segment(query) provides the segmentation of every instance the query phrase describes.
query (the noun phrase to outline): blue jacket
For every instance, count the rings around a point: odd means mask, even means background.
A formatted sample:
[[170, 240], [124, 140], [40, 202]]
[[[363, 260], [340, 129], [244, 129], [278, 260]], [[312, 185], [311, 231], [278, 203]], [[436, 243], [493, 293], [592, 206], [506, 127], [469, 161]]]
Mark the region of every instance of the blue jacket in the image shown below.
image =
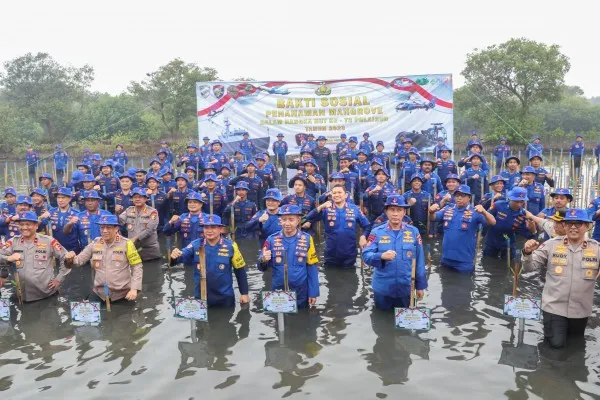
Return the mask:
[[304, 215], [307, 215], [311, 210], [315, 208], [315, 200], [312, 196], [308, 196], [305, 191], [305, 197], [299, 197], [295, 194], [290, 194], [283, 198], [281, 205], [291, 204], [300, 206], [301, 209]]
[[53, 156], [55, 162], [55, 166], [57, 170], [65, 170], [69, 159], [69, 157], [67, 153], [63, 151], [58, 151], [60, 152], [55, 152]]
[[364, 140], [359, 143], [359, 149], [360, 149], [364, 150], [368, 157], [369, 156], [370, 157], [372, 152], [375, 150], [375, 147], [372, 141], [368, 139]]
[[258, 266], [260, 270], [264, 271], [269, 268], [273, 268], [272, 277], [272, 290], [280, 290], [284, 289], [284, 257], [287, 256], [288, 278], [288, 285], [289, 289], [296, 292], [296, 296], [298, 307], [306, 307], [308, 304], [308, 298], [315, 298], [319, 296], [319, 290], [318, 271], [317, 267], [318, 259], [312, 237], [307, 233], [297, 230], [296, 234], [290, 237], [285, 236], [282, 230], [268, 237], [261, 249], [259, 257], [262, 260], [262, 253], [267, 250], [270, 250], [272, 254], [271, 259], [267, 262], [260, 262]]
[[248, 183], [249, 190], [247, 196], [248, 200], [259, 206], [261, 203], [264, 189], [263, 180], [258, 174], [251, 178], [248, 176], [244, 177], [240, 176], [237, 176], [230, 181], [229, 184], [234, 187], [240, 181], [244, 181]]
[[155, 194], [150, 195], [150, 196], [146, 202], [146, 204], [157, 210], [159, 217], [159, 222], [158, 229], [161, 230], [166, 222], [168, 222], [169, 215], [170, 209], [170, 204], [165, 192], [158, 190], [159, 191]]
[[584, 154], [585, 150], [585, 145], [583, 141], [582, 142], [578, 142], [576, 141], [571, 145], [570, 150], [571, 156], [581, 156]]
[[428, 214], [428, 211], [431, 195], [430, 193], [422, 190], [418, 193], [416, 193], [410, 190], [403, 195], [407, 204], [411, 198], [415, 198], [416, 203], [409, 208], [409, 214], [414, 223], [420, 223], [419, 226], [426, 223]]
[[29, 167], [36, 167], [39, 165], [40, 159], [40, 153], [35, 151], [31, 151], [33, 152], [26, 152], [25, 156], [28, 168]]
[[[468, 185], [471, 189], [474, 199], [475, 204], [479, 204], [482, 196], [489, 191], [487, 176], [487, 172], [481, 169], [476, 170], [469, 168], [460, 175], [460, 179], [462, 183]], [[478, 178], [474, 178], [477, 174]], [[482, 188], [482, 181], [483, 183], [483, 191]]]
[[[466, 169], [468, 169], [472, 167], [472, 165], [470, 161], [463, 161], [468, 158], [470, 158], [468, 157], [474, 153], [470, 153], [469, 156], [466, 157], [458, 161], [458, 167], [463, 167]], [[487, 172], [488, 170], [489, 172], [489, 165], [487, 161], [487, 160], [483, 154], [478, 154], [480, 155], [482, 159], [482, 164], [481, 162], [480, 168]]]
[[485, 219], [483, 215], [476, 212], [470, 204], [464, 208], [459, 208], [454, 205], [448, 205], [441, 210], [435, 213], [436, 219], [442, 221], [444, 236], [442, 244], [442, 257], [441, 262], [446, 265], [462, 272], [471, 272], [475, 269], [473, 264], [475, 255], [476, 237], [480, 224], [486, 225]]
[[109, 204], [114, 204], [114, 198], [117, 192], [120, 188], [120, 182], [117, 176], [112, 175], [108, 176], [102, 175], [97, 179], [97, 184], [102, 188], [99, 192], [100, 196]]
[[277, 158], [286, 160], [285, 159], [285, 157], [288, 151], [288, 146], [286, 142], [277, 140], [272, 144], [272, 149]]
[[357, 250], [356, 239], [357, 225], [361, 226], [363, 230], [363, 236], [367, 236], [370, 229], [370, 223], [356, 205], [348, 202], [341, 208], [335, 206], [323, 209], [320, 213], [314, 208], [307, 216], [307, 221], [312, 222], [319, 220], [323, 222], [326, 238], [326, 243], [324, 252], [326, 265], [336, 266], [344, 268], [353, 268], [356, 261]]
[[511, 156], [511, 148], [507, 145], [497, 145], [494, 149], [494, 156], [498, 162]]
[[74, 230], [67, 234], [62, 231], [64, 227], [69, 221], [72, 216], [77, 216], [80, 212], [70, 207], [65, 212], [61, 212], [59, 208], [51, 208], [49, 211], [50, 215], [49, 219], [51, 224], [52, 234], [55, 239], [68, 251], [72, 251], [79, 253], [81, 249], [78, 238], [78, 233]]
[[506, 190], [510, 190], [515, 186], [522, 180], [521, 173], [519, 172], [511, 173], [507, 170], [505, 170], [500, 172], [500, 174], [505, 180], [505, 188]]
[[[205, 168], [209, 165], [210, 165], [215, 168], [217, 172], [219, 172], [223, 164], [227, 163], [228, 159], [226, 154], [220, 151], [219, 153], [211, 152], [204, 162]], [[211, 161], [215, 161], [215, 160], [218, 162], [210, 164], [209, 162]]]
[[528, 199], [527, 206], [527, 210], [531, 212], [534, 215], [538, 215], [541, 210], [545, 207], [545, 198], [544, 187], [540, 183], [534, 182], [533, 184], [526, 186]]
[[203, 145], [199, 147], [199, 152], [201, 156], [203, 159], [207, 157], [212, 151], [212, 146], [209, 144], [205, 145]]
[[200, 298], [200, 283], [201, 277], [199, 268], [197, 267], [199, 263], [199, 250], [203, 245], [205, 250], [206, 274], [207, 304], [210, 306], [235, 306], [235, 299], [232, 272], [235, 273], [240, 293], [243, 294], [248, 294], [248, 289], [247, 276], [245, 268], [245, 262], [238, 248], [237, 244], [225, 238], [221, 238], [217, 244], [213, 246], [209, 244], [203, 239], [197, 239], [183, 249], [179, 261], [187, 265], [192, 265], [194, 273], [194, 284], [195, 282], [194, 294], [196, 298]]
[[96, 213], [90, 214], [87, 210], [79, 212], [76, 216], [80, 219], [72, 228], [76, 233], [79, 239], [80, 247], [85, 248], [89, 243], [89, 242], [101, 236], [100, 229], [100, 225], [96, 223], [103, 215], [112, 215], [111, 213], [100, 208]]
[[594, 222], [594, 226], [592, 236], [593, 240], [600, 240], [600, 216], [596, 217], [594, 214], [600, 207], [600, 197], [595, 199], [588, 205], [587, 212], [589, 216]]
[[264, 214], [269, 212], [266, 210], [261, 210], [253, 216], [247, 224], [246, 229], [248, 232], [253, 231], [259, 231], [259, 242], [261, 247], [266, 239], [273, 234], [279, 232], [282, 228], [280, 222], [280, 217], [276, 214], [269, 214], [266, 222], [259, 222], [259, 220]]
[[253, 141], [249, 139], [242, 139], [240, 143], [239, 144], [239, 150], [245, 155], [246, 159], [252, 159], [255, 152], [256, 152], [256, 148]]
[[540, 144], [529, 143], [526, 148], [525, 151], [526, 154], [528, 159], [534, 154], [536, 153], [541, 154], [543, 153], [543, 146], [544, 145]]
[[188, 211], [187, 206], [185, 200], [188, 194], [193, 191], [188, 187], [186, 187], [186, 190], [182, 192], [177, 187], [176, 191], [171, 194], [170, 202], [172, 215], [181, 215]]
[[202, 211], [206, 214], [215, 214], [221, 216], [222, 216], [224, 210], [228, 203], [226, 194], [220, 188], [216, 188], [212, 194], [212, 213], [210, 211], [211, 195], [206, 187], [200, 193], [206, 195], [205, 202], [202, 206]]
[[455, 174], [458, 174], [458, 170], [455, 162], [451, 160], [447, 161], [438, 160], [437, 162], [435, 171], [442, 181], [443, 182], [444, 182], [449, 173]]
[[128, 156], [126, 152], [124, 151], [115, 151], [113, 154], [112, 159], [116, 162], [124, 167], [127, 165], [128, 161]]
[[246, 168], [248, 164], [248, 162], [244, 160], [234, 160], [232, 164], [232, 168], [235, 175], [237, 176], [243, 173], [243, 172]]
[[[440, 176], [434, 172], [430, 172], [430, 178], [425, 180], [423, 183], [422, 190], [427, 192], [433, 195], [434, 193], [436, 194], [444, 190], [442, 183], [442, 180]], [[434, 189], [435, 186], [435, 191]]]
[[128, 194], [124, 194], [122, 190], [120, 189], [116, 192], [115, 199], [115, 205], [119, 205], [123, 207], [123, 210], [126, 210], [128, 207], [133, 206], [132, 198], [132, 194], [131, 189]]
[[329, 173], [330, 175], [333, 170], [333, 157], [331, 151], [326, 147], [321, 148], [317, 146], [313, 151], [313, 157], [315, 160], [319, 169], [318, 172], [322, 174]]
[[547, 182], [550, 187], [555, 187], [555, 183], [553, 178], [546, 169], [545, 169], [541, 167], [536, 169], [535, 168], [536, 173], [535, 182], [539, 183], [543, 185]]
[[200, 153], [187, 153], [180, 157], [180, 158], [176, 165], [180, 167], [185, 164], [185, 167], [193, 167], [198, 171], [204, 169], [203, 158]]
[[181, 247], [184, 248], [197, 239], [204, 239], [203, 225], [199, 225], [202, 221], [202, 214], [191, 214], [187, 212], [180, 215], [178, 220], [172, 225], [166, 221], [162, 230], [167, 236], [171, 236], [176, 232], [180, 232], [180, 239]]
[[514, 212], [510, 207], [508, 201], [503, 200], [499, 200], [494, 203], [494, 207], [488, 211], [496, 218], [496, 225], [487, 227], [487, 232], [485, 238], [485, 246], [497, 249], [506, 249], [506, 240], [504, 235], [507, 235], [510, 240], [511, 247], [515, 247], [516, 237], [516, 233], [528, 239], [534, 236], [527, 227], [525, 210], [522, 208]]
[[[392, 230], [388, 222], [373, 229], [368, 239], [368, 244], [363, 251], [363, 258], [366, 263], [374, 268], [372, 282], [373, 291], [379, 294], [396, 298], [410, 296], [412, 268], [412, 261], [416, 258], [415, 290], [422, 290], [427, 288], [427, 281], [421, 235], [415, 227], [403, 223], [398, 231]], [[390, 261], [381, 260], [381, 255], [388, 250], [396, 251], [396, 257]]]
[[377, 186], [376, 184], [372, 185], [367, 189], [363, 195], [365, 205], [369, 211], [369, 215], [373, 218], [375, 218], [383, 213], [384, 207], [385, 202], [388, 196], [395, 193], [395, 189], [393, 185], [388, 182], [386, 182], [380, 190], [373, 192], [373, 191]]
[[340, 142], [336, 144], [336, 159], [339, 161], [341, 154], [342, 156], [345, 152], [343, 151], [346, 150], [348, 148], [349, 144], [348, 142]]
[[[257, 208], [255, 203], [247, 199], [236, 203], [233, 207], [235, 226], [236, 229], [235, 234], [236, 239], [256, 237], [253, 233], [246, 230], [246, 225], [257, 212]], [[231, 221], [231, 204], [228, 204], [223, 213], [222, 223], [226, 226], [230, 226]]]

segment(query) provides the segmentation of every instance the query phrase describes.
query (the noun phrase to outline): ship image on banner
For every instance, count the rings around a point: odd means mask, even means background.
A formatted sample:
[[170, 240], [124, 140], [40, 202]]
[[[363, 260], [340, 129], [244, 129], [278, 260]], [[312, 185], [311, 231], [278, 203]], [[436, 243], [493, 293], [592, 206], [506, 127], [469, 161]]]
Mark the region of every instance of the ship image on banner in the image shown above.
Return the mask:
[[204, 136], [223, 141], [225, 153], [233, 153], [238, 148], [246, 132], [259, 151], [268, 151], [280, 132], [289, 146], [289, 154], [297, 154], [309, 135], [327, 137], [327, 147], [333, 150], [343, 132], [349, 137], [356, 136], [359, 143], [363, 140], [363, 133], [368, 132], [371, 142], [383, 141], [386, 152], [393, 151], [396, 140], [402, 135], [411, 139], [420, 152], [431, 152], [439, 138], [444, 139], [449, 148], [453, 146], [453, 97], [452, 76], [448, 74], [430, 74], [426, 75], [398, 76], [382, 78], [363, 78], [317, 81], [208, 82], [198, 82], [196, 86], [199, 139]]

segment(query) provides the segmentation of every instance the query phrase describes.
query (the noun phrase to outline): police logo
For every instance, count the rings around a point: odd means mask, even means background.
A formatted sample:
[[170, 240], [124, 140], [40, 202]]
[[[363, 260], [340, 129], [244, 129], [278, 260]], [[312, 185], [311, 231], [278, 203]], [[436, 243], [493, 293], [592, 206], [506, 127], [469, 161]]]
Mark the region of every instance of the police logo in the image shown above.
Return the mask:
[[412, 258], [413, 253], [411, 252], [413, 251], [407, 251], [406, 256], [407, 254], [407, 258]]
[[[329, 225], [332, 227], [334, 226], [334, 222], [332, 220], [332, 223], [331, 221]], [[12, 236], [12, 233], [11, 234]]]
[[303, 258], [302, 257], [298, 257], [297, 261], [298, 259], [298, 262], [302, 262]]
[[53, 230], [56, 230], [57, 228], [56, 224], [55, 226], [54, 224], [52, 227]]
[[132, 224], [128, 224], [127, 227], [128, 231], [129, 230], [133, 229], [133, 225]]
[[563, 273], [563, 267], [561, 266], [556, 266], [554, 270], [556, 274], [560, 274], [559, 275]]
[[204, 99], [208, 98], [210, 94], [210, 90], [208, 86], [206, 85], [201, 85], [203, 86], [198, 86], [198, 92]]
[[348, 222], [348, 227], [352, 227], [352, 222]]
[[281, 263], [282, 259], [281, 257], [276, 257], [275, 261], [277, 262], [275, 263]]
[[220, 264], [219, 267], [220, 270], [224, 270], [225, 266], [224, 264]]
[[94, 268], [100, 268], [101, 264], [100, 261], [95, 261], [94, 264]]
[[593, 275], [593, 270], [589, 269], [585, 271], [585, 276], [586, 278], [594, 276]]

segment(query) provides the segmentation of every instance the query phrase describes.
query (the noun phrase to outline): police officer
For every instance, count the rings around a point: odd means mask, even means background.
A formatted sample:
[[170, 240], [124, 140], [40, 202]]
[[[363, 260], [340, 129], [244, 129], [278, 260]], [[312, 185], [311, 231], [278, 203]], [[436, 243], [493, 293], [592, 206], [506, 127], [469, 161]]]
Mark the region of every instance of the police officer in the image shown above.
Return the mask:
[[142, 168], [138, 168], [135, 172], [135, 178], [134, 187], [137, 187], [146, 188], [146, 176], [147, 172], [146, 170]]
[[390, 158], [388, 154], [384, 153], [384, 145], [383, 141], [377, 141], [375, 150], [376, 150], [372, 155], [372, 159], [378, 158], [382, 163], [383, 167], [387, 168], [389, 171], [390, 167]]
[[188, 265], [193, 265], [195, 286], [194, 293], [196, 298], [201, 298], [200, 287], [200, 248], [204, 246], [204, 252], [206, 271], [207, 305], [212, 306], [233, 307], [235, 303], [235, 297], [233, 287], [232, 271], [235, 274], [240, 294], [240, 304], [249, 303], [247, 273], [245, 267], [245, 262], [236, 243], [221, 236], [223, 225], [219, 216], [210, 214], [204, 216], [202, 223], [204, 227], [205, 239], [197, 239], [181, 250], [175, 248], [171, 254], [171, 258]]
[[[298, 206], [305, 217], [311, 210], [315, 208], [315, 199], [307, 194], [306, 191], [307, 182], [304, 175], [295, 175], [290, 181], [292, 185], [294, 192], [282, 199], [281, 206], [289, 204]], [[305, 221], [302, 225], [302, 229], [307, 229], [311, 227], [311, 222]]]
[[575, 170], [574, 172], [580, 175], [582, 174], [581, 169], [581, 163], [582, 157], [585, 151], [585, 146], [582, 135], [579, 132], [576, 136], [576, 141], [571, 145], [570, 150], [570, 154], [573, 160], [573, 163]]
[[364, 150], [368, 157], [369, 156], [375, 151], [375, 148], [372, 141], [368, 139], [370, 136], [369, 132], [364, 132], [363, 135], [363, 141], [361, 141], [358, 148]]
[[175, 178], [176, 187], [171, 188], [167, 193], [167, 198], [171, 199], [170, 200], [171, 210], [170, 209], [171, 215], [179, 215], [185, 212], [187, 209], [185, 202], [187, 195], [193, 190], [189, 188], [189, 179], [187, 175], [181, 173]]
[[114, 166], [106, 160], [101, 167], [101, 175], [96, 178], [97, 183], [93, 188], [100, 193], [105, 205], [105, 208], [113, 214], [115, 210], [115, 204], [114, 199], [117, 192], [120, 188], [120, 183], [118, 177], [114, 175]]
[[308, 146], [313, 150], [317, 147], [317, 143], [315, 140], [314, 134], [310, 133], [307, 136], [307, 140], [306, 145]]
[[211, 152], [205, 161], [205, 168], [210, 164], [216, 171], [220, 170], [221, 166], [228, 161], [227, 155], [221, 150], [223, 145], [221, 141], [217, 139], [212, 142]]
[[387, 169], [381, 167], [375, 174], [376, 183], [367, 188], [363, 196], [365, 201], [365, 205], [369, 212], [369, 219], [371, 222], [376, 218], [383, 213], [385, 204], [388, 197], [395, 193], [395, 187], [388, 181], [390, 177]]
[[441, 159], [441, 151], [442, 153], [444, 147], [446, 147], [448, 146], [445, 146], [445, 142], [443, 138], [441, 137], [440, 136], [437, 140], [437, 143], [435, 147], [434, 145], [433, 153], [436, 159]]
[[515, 186], [522, 180], [521, 173], [519, 170], [520, 164], [520, 159], [515, 156], [509, 156], [505, 161], [505, 165], [506, 169], [500, 172], [500, 175], [505, 179], [506, 183], [506, 189], [511, 190]]
[[552, 202], [551, 207], [544, 208], [537, 216], [543, 218], [547, 217], [554, 215], [558, 211], [566, 211], [569, 204], [573, 199], [573, 197], [569, 189], [565, 188], [556, 188], [550, 195]]
[[51, 206], [56, 207], [56, 198], [58, 187], [54, 182], [51, 174], [45, 173], [39, 177], [40, 188], [44, 189], [47, 193], [48, 199]]
[[[38, 225], [38, 219], [34, 212], [27, 211], [19, 214], [18, 219], [20, 234], [8, 240], [0, 251], [1, 259], [15, 263], [15, 272], [18, 276], [20, 284], [17, 288], [17, 296], [21, 296], [22, 301], [29, 302], [43, 299], [55, 294], [69, 271], [65, 268], [64, 259], [67, 253], [57, 240], [51, 237], [37, 233]], [[55, 272], [55, 259], [59, 262], [58, 273]], [[0, 277], [0, 287], [4, 285], [5, 279]]]
[[549, 240], [541, 244], [534, 240], [527, 241], [522, 252], [523, 269], [527, 271], [544, 267], [546, 271], [545, 285], [542, 295], [542, 302], [544, 333], [546, 339], [552, 347], [560, 348], [564, 346], [568, 336], [579, 336], [584, 334], [588, 318], [592, 313], [595, 285], [599, 274], [600, 252], [600, 244], [592, 239], [586, 239], [585, 235], [591, 221], [584, 209], [571, 208], [567, 212], [562, 224], [566, 226], [567, 234]]
[[82, 197], [84, 200], [86, 210], [80, 212], [76, 215], [71, 217], [70, 221], [64, 226], [64, 233], [69, 234], [74, 230], [77, 234], [81, 248], [83, 248], [89, 244], [92, 240], [102, 236], [97, 222], [100, 220], [101, 216], [107, 215], [111, 215], [109, 212], [99, 208], [99, 203], [101, 198], [95, 190], [85, 191]]
[[523, 178], [518, 185], [527, 189], [527, 196], [529, 199], [526, 209], [535, 215], [538, 215], [545, 205], [545, 200], [544, 187], [539, 183], [535, 182], [536, 175], [537, 175], [534, 168], [530, 166], [525, 166], [521, 174]]
[[220, 184], [219, 186], [220, 181], [215, 174], [206, 174], [204, 180], [206, 187], [201, 190], [200, 193], [203, 199], [203, 212], [206, 214], [214, 214], [222, 217], [223, 212], [228, 203], [226, 193], [222, 190]]
[[102, 162], [103, 161], [101, 155], [97, 153], [96, 153], [92, 155], [92, 157], [91, 174], [95, 177], [99, 175], [100, 173]]
[[0, 226], [5, 227], [5, 231], [8, 238], [12, 238], [20, 234], [20, 230], [18, 220], [18, 215], [26, 211], [30, 211], [32, 204], [31, 198], [29, 196], [19, 195], [16, 201], [15, 213], [13, 214], [2, 215], [2, 219], [0, 219]]
[[465, 184], [469, 186], [473, 195], [473, 200], [474, 204], [479, 204], [483, 195], [488, 191], [487, 171], [483, 169], [481, 164], [483, 161], [482, 157], [478, 154], [473, 154], [470, 158], [470, 162], [471, 166], [466, 169], [460, 176], [462, 184]]
[[[177, 167], [180, 167], [184, 164], [186, 168], [190, 167], [194, 168], [194, 172], [204, 168], [202, 155], [197, 151], [198, 149], [197, 145], [194, 142], [190, 142], [186, 148], [187, 153], [181, 157], [177, 163]], [[196, 176], [195, 179], [199, 179]]]
[[266, 239], [273, 234], [279, 232], [281, 229], [280, 219], [278, 215], [280, 204], [283, 198], [279, 189], [268, 189], [265, 195], [266, 209], [259, 211], [254, 215], [246, 225], [246, 229], [248, 232], [253, 231], [259, 231], [259, 243], [261, 247]]
[[417, 298], [421, 299], [427, 286], [427, 281], [421, 235], [416, 228], [402, 222], [408, 207], [401, 195], [393, 195], [387, 198], [385, 206], [385, 212], [388, 222], [373, 229], [369, 235], [368, 242], [363, 251], [363, 258], [366, 263], [374, 268], [372, 283], [376, 308], [387, 310], [397, 307], [409, 307], [410, 303], [412, 272], [412, 262], [416, 260], [415, 286]]
[[236, 150], [233, 157], [230, 161], [234, 172], [236, 176], [241, 175], [246, 168], [248, 164], [249, 161], [244, 160], [242, 152], [238, 150]]
[[135, 181], [135, 175], [127, 173], [119, 177], [120, 189], [116, 192], [115, 199], [115, 214], [119, 214], [133, 204], [131, 199], [132, 195], [132, 188]]
[[420, 173], [423, 178], [423, 190], [429, 193], [433, 196], [442, 191], [443, 187], [441, 177], [437, 173], [433, 172], [434, 166], [435, 166], [434, 161], [428, 158], [425, 158], [420, 161]]
[[157, 154], [158, 156], [158, 152], [163, 152], [166, 156], [165, 160], [167, 160], [169, 164], [172, 164], [174, 160], [174, 156], [171, 148], [166, 140], [161, 140], [160, 145], [161, 146], [158, 151]]
[[250, 133], [246, 132], [243, 134], [243, 138], [241, 141], [239, 145], [239, 149], [243, 154], [246, 160], [251, 160], [257, 150], [254, 144], [249, 138], [249, 134]]
[[337, 168], [339, 169], [340, 167], [340, 158], [344, 151], [348, 148], [347, 135], [343, 132], [340, 136], [340, 140], [336, 145], [336, 158], [338, 162]]
[[508, 158], [511, 154], [511, 148], [506, 144], [507, 140], [503, 136], [500, 140], [500, 144], [494, 148], [494, 156], [496, 160], [495, 167], [496, 167], [496, 171], [500, 171], [503, 165], [504, 160]]
[[542, 154], [543, 152], [543, 146], [540, 142], [540, 138], [539, 136], [535, 136], [532, 138], [533, 142], [528, 144], [525, 150], [525, 152], [528, 158], [532, 156], [531, 155], [535, 153]]
[[153, 260], [161, 257], [161, 253], [157, 235], [158, 219], [158, 213], [156, 209], [149, 207], [146, 203], [148, 196], [146, 192], [141, 188], [137, 188], [132, 191], [132, 200], [134, 205], [126, 209], [119, 217], [119, 221], [121, 225], [126, 226], [128, 238], [139, 248], [138, 252], [143, 261]]
[[58, 143], [55, 147], [55, 151], [53, 155], [53, 159], [54, 159], [57, 184], [61, 186], [63, 185], [64, 176], [67, 165], [69, 158], [68, 154], [62, 150], [62, 145]]
[[331, 189], [332, 201], [328, 201], [311, 211], [307, 216], [307, 221], [315, 223], [318, 219], [322, 221], [325, 228], [326, 242], [324, 254], [325, 256], [325, 266], [344, 268], [353, 268], [356, 262], [357, 250], [356, 241], [357, 229], [357, 225], [360, 225], [363, 231], [359, 241], [361, 248], [366, 244], [366, 238], [370, 229], [370, 223], [356, 205], [348, 202], [346, 189], [342, 186], [337, 186]]
[[[326, 182], [323, 176], [317, 173], [317, 165], [315, 159], [309, 159], [304, 162], [305, 169], [305, 173], [301, 175], [305, 178], [306, 186], [306, 192], [310, 197], [315, 198], [320, 194], [326, 191]], [[294, 178], [292, 178], [288, 187], [292, 188]]]
[[442, 257], [441, 262], [442, 266], [450, 267], [459, 271], [471, 273], [474, 269], [474, 261], [476, 253], [476, 238], [478, 229], [480, 224], [487, 225], [493, 225], [496, 223], [495, 218], [480, 205], [474, 206], [470, 205], [472, 195], [469, 186], [465, 185], [461, 185], [454, 194], [455, 204], [449, 204], [440, 210], [437, 204], [432, 205], [430, 209], [432, 219], [443, 221], [444, 238], [442, 244]]
[[164, 226], [162, 232], [169, 236], [176, 232], [180, 232], [181, 248], [185, 248], [187, 246], [193, 241], [200, 238], [204, 238], [203, 233], [203, 227], [201, 224], [203, 220], [202, 205], [204, 201], [199, 193], [195, 192], [190, 192], [186, 198], [187, 212], [180, 215], [173, 215], [169, 221]]
[[255, 161], [251, 160], [248, 164], [245, 172], [237, 176], [230, 181], [229, 185], [235, 186], [237, 191], [237, 184], [242, 181], [245, 183], [248, 190], [247, 196], [249, 201], [253, 202], [256, 206], [260, 207], [264, 189], [265, 189], [262, 178], [256, 174], [257, 165]]
[[233, 214], [235, 225], [235, 238], [248, 238], [253, 237], [252, 233], [246, 231], [246, 225], [253, 215], [257, 214], [257, 208], [256, 204], [247, 198], [249, 189], [247, 182], [241, 181], [235, 185], [236, 192], [236, 196], [233, 202], [226, 207], [223, 214], [223, 223], [231, 229], [231, 211], [233, 208]]
[[487, 172], [489, 171], [489, 166], [486, 158], [482, 153], [483, 145], [478, 141], [469, 144], [468, 148], [470, 153], [462, 159], [458, 161], [458, 167], [463, 167], [466, 169], [472, 168], [471, 160], [474, 155], [478, 155], [481, 160], [481, 169]]
[[127, 164], [129, 160], [127, 154], [124, 150], [122, 144], [117, 144], [115, 152], [114, 152], [112, 157], [113, 161], [119, 164], [124, 168]]
[[320, 175], [327, 181], [329, 175], [333, 170], [333, 157], [331, 151], [325, 146], [327, 139], [325, 136], [319, 136], [317, 142], [317, 147], [312, 151], [313, 157], [317, 164]]
[[81, 164], [92, 165], [93, 161], [93, 157], [89, 148], [85, 147], [83, 150], [81, 161]]
[[496, 224], [489, 227], [486, 234], [483, 255], [489, 257], [496, 258], [500, 257], [506, 260], [507, 254], [507, 247], [510, 247], [510, 256], [511, 260], [515, 258], [516, 252], [516, 233], [528, 239], [532, 238], [536, 230], [535, 224], [528, 224], [524, 207], [525, 202], [528, 200], [526, 190], [520, 187], [516, 187], [507, 193], [507, 197], [508, 201], [502, 200], [496, 201], [493, 206], [489, 209], [489, 213], [495, 218]]
[[57, 199], [58, 207], [49, 209], [49, 228], [52, 229], [52, 236], [68, 251], [72, 251], [79, 252], [81, 249], [77, 234], [74, 230], [69, 233], [64, 233], [64, 226], [70, 222], [72, 216], [76, 216], [80, 213], [69, 205], [73, 196], [71, 189], [64, 187], [59, 188]]
[[25, 157], [27, 166], [28, 168], [29, 186], [32, 187], [36, 186], [36, 176], [37, 168], [39, 165], [40, 160], [40, 156], [39, 152], [33, 150], [33, 146], [28, 146]]
[[418, 172], [420, 168], [419, 163], [419, 154], [416, 148], [412, 147], [408, 150], [408, 156], [407, 160], [402, 163], [402, 172], [398, 176], [398, 187], [404, 194], [404, 191], [410, 190], [410, 179], [414, 174]]
[[284, 136], [283, 133], [277, 133], [277, 140], [272, 144], [272, 148], [275, 158], [275, 162], [276, 168], [282, 167], [282, 174], [287, 174], [286, 159], [286, 155], [288, 151], [288, 144], [283, 140]]
[[[317, 270], [318, 259], [313, 240], [309, 234], [298, 229], [302, 214], [300, 208], [294, 205], [286, 205], [281, 207], [278, 213], [281, 219], [282, 230], [268, 237], [261, 249], [259, 256], [259, 268], [262, 272], [269, 268], [273, 268], [272, 281], [272, 290], [281, 290], [285, 288], [285, 281], [286, 277], [289, 290], [295, 291], [298, 308], [304, 308], [310, 305], [315, 305], [319, 292], [318, 269]], [[285, 270], [287, 266], [287, 277]]]
[[158, 228], [162, 229], [167, 220], [168, 222], [170, 208], [168, 199], [166, 193], [160, 189], [160, 180], [158, 176], [149, 173], [146, 177], [146, 194], [149, 196], [147, 204], [158, 211], [159, 219]]
[[203, 138], [203, 145], [200, 146], [199, 150], [200, 156], [201, 154], [202, 159], [206, 159], [212, 150], [212, 148], [209, 142], [210, 142], [210, 138], [206, 136], [204, 137]]
[[549, 173], [542, 165], [543, 159], [541, 153], [533, 153], [529, 160], [531, 166], [535, 169], [536, 175], [535, 181], [543, 185], [546, 183], [553, 188], [555, 184], [553, 177], [549, 175]]
[[506, 200], [505, 179], [500, 175], [493, 175], [490, 180], [490, 185], [491, 191], [485, 194], [481, 199], [480, 203], [487, 211], [493, 204], [493, 203], [499, 200]]
[[4, 201], [0, 205], [0, 235], [6, 237], [8, 234], [8, 229], [7, 231], [8, 224], [3, 223], [1, 222], [10, 216], [16, 215], [16, 205], [17, 195], [16, 190], [12, 187], [7, 187], [4, 191]]
[[416, 173], [411, 176], [410, 181], [411, 189], [405, 192], [403, 196], [409, 208], [410, 216], [414, 225], [422, 235], [428, 235], [429, 226], [427, 228], [428, 211], [431, 201], [432, 195], [426, 191], [422, 190], [424, 178], [422, 174]]
[[93, 294], [92, 300], [106, 301], [107, 294], [111, 301], [116, 301], [124, 298], [130, 301], [136, 300], [142, 289], [143, 271], [142, 261], [132, 241], [119, 235], [119, 222], [116, 216], [108, 214], [101, 217], [93, 223], [99, 226], [96, 230], [101, 231], [101, 236], [96, 238], [84, 248], [82, 252], [76, 255], [72, 251], [67, 254], [67, 267], [75, 266], [80, 267], [89, 261], [94, 271]]
[[435, 171], [443, 182], [445, 182], [448, 175], [450, 174], [454, 174], [458, 175], [458, 170], [455, 162], [452, 160], [450, 158], [452, 151], [450, 148], [444, 145], [439, 149], [440, 157], [436, 161], [436, 167]]

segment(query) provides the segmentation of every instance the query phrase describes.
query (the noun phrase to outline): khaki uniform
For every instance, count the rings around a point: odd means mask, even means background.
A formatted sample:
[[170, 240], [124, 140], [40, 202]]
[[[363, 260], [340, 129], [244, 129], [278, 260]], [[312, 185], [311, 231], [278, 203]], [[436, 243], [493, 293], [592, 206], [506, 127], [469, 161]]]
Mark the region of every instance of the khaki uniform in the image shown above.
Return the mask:
[[106, 244], [102, 238], [96, 238], [79, 254], [74, 258], [73, 263], [79, 267], [89, 261], [94, 271], [94, 285], [93, 290], [99, 297], [105, 300], [104, 286], [107, 282], [111, 300], [118, 300], [125, 297], [130, 289], [142, 290], [142, 278], [143, 276], [142, 261], [132, 241], [121, 236], [118, 234], [112, 244]]
[[[48, 285], [52, 280], [57, 280], [62, 283], [66, 275], [70, 272], [64, 265], [64, 258], [66, 251], [58, 241], [49, 236], [39, 234], [35, 234], [33, 241], [25, 241], [23, 237], [18, 235], [8, 240], [0, 251], [0, 254], [7, 256], [16, 253], [21, 253], [21, 260], [14, 263], [20, 278], [23, 301], [34, 301], [46, 298], [55, 293], [56, 289], [49, 288]], [[55, 259], [58, 259], [59, 265], [58, 272], [55, 271]]]
[[137, 237], [136, 245], [139, 249], [140, 258], [145, 261], [159, 258], [162, 256], [158, 240], [157, 230], [159, 219], [157, 210], [146, 205], [142, 212], [137, 211], [135, 207], [131, 206], [126, 209], [119, 217], [119, 222], [126, 227], [129, 238]]
[[594, 240], [588, 239], [576, 248], [569, 244], [565, 236], [561, 236], [549, 240], [543, 243], [530, 255], [523, 254], [522, 259], [525, 271], [543, 267], [547, 267], [546, 280], [542, 296], [542, 309], [546, 312], [569, 318], [584, 318], [592, 315], [593, 298], [596, 279], [599, 270], [600, 254], [600, 243]]

